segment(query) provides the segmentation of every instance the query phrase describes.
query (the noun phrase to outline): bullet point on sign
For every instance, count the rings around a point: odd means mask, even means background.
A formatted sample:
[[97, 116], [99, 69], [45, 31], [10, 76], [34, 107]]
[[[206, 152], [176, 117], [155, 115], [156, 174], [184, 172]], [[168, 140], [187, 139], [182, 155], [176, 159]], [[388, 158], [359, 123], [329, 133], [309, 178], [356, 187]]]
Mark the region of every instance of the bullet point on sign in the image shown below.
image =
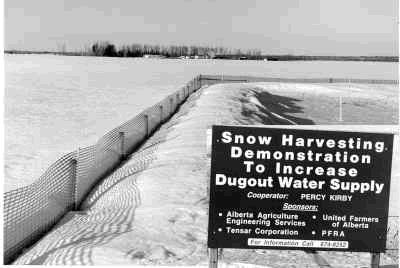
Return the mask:
[[222, 228], [219, 228], [218, 231], [221, 232], [222, 230]]
[[314, 215], [311, 217], [314, 219], [316, 219], [316, 216]]
[[220, 213], [217, 215], [221, 216], [224, 214]]
[[312, 231], [312, 235], [315, 235], [317, 233], [314, 231]]

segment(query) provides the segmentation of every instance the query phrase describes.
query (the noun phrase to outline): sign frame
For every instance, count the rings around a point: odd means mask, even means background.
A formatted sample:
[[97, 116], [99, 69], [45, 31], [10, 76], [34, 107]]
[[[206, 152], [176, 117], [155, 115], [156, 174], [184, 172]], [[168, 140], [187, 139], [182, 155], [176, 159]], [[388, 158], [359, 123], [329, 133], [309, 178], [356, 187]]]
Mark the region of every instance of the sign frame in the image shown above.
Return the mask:
[[[213, 175], [215, 175], [215, 165], [213, 165], [215, 160], [214, 149], [215, 151], [216, 128], [230, 128], [237, 129], [241, 128], [257, 130], [273, 131], [275, 130], [292, 132], [294, 131], [307, 132], [311, 133], [314, 132], [323, 133], [327, 132], [331, 134], [339, 133], [343, 133], [347, 135], [353, 134], [360, 135], [382, 135], [391, 138], [390, 147], [390, 160], [392, 159], [393, 141], [393, 133], [382, 132], [358, 131], [350, 131], [346, 130], [342, 131], [318, 129], [311, 129], [295, 127], [283, 127], [259, 126], [225, 126], [219, 125], [217, 126], [213, 126], [212, 133], [212, 147], [211, 166], [210, 197], [209, 220], [208, 241], [207, 243], [209, 248], [240, 248], [263, 249], [270, 249], [305, 250], [313, 250], [344, 251], [369, 252], [383, 252], [384, 248], [378, 251], [374, 250], [358, 250], [353, 248], [351, 249], [341, 249], [331, 248], [311, 247], [307, 248], [301, 247], [281, 247], [277, 246], [265, 247], [264, 246], [258, 247], [238, 247], [237, 245], [227, 246], [219, 246], [214, 243], [210, 240], [210, 237], [213, 236], [213, 225], [216, 225], [212, 220], [213, 213], [212, 211], [216, 209], [212, 206], [213, 199], [213, 187], [212, 183]], [[388, 176], [386, 182], [388, 186], [387, 193], [386, 215], [385, 230], [386, 230], [387, 221], [388, 209], [387, 210], [389, 200], [391, 171], [391, 161], [389, 161], [387, 168], [388, 170], [386, 175]], [[386, 235], [383, 239], [386, 241]]]

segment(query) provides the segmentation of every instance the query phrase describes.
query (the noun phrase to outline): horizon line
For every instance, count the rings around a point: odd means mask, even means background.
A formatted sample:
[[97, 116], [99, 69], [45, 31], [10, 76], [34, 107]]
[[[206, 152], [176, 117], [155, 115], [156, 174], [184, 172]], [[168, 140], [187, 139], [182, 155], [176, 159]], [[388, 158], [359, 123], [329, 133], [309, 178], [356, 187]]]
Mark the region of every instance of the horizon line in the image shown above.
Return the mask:
[[[334, 58], [332, 57], [343, 58], [395, 58], [399, 59], [400, 56], [396, 55], [375, 55], [371, 56], [363, 55], [327, 55], [319, 54], [315, 55], [307, 54], [294, 54], [290, 53], [286, 54], [274, 54], [262, 53], [264, 54], [260, 54], [260, 56], [280, 56], [303, 57], [329, 57]], [[42, 54], [46, 53], [61, 54], [59, 55], [70, 54], [87, 53], [87, 51], [81, 50], [68, 51], [46, 50], [32, 50], [10, 49], [4, 49], [3, 52], [7, 54], [14, 53], [12, 52], [21, 53]], [[252, 49], [250, 49], [242, 52], [245, 52], [241, 54], [231, 53], [233, 54], [215, 54], [218, 55], [245, 55], [246, 51], [250, 51]], [[94, 55], [87, 55], [90, 56], [96, 56]], [[200, 46], [203, 47], [207, 47], [205, 46]], [[159, 54], [155, 54], [153, 55], [157, 55]]]

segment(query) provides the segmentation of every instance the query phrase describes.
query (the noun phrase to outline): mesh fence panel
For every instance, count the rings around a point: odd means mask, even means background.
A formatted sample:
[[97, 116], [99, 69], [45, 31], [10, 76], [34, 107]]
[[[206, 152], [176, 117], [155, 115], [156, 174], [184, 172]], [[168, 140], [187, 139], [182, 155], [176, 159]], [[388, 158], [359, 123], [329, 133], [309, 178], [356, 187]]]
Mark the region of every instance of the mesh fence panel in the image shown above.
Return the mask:
[[159, 102], [160, 107], [162, 107], [163, 114], [162, 119], [163, 122], [167, 120], [171, 112], [171, 105], [170, 98], [168, 97], [163, 100]]
[[168, 98], [168, 116], [166, 117], [170, 117], [174, 112], [176, 107], [176, 98], [174, 98], [171, 94]]
[[76, 153], [75, 151], [64, 156], [50, 166], [44, 174], [35, 182], [31, 185], [10, 191], [4, 194], [4, 259], [6, 264], [10, 258], [20, 253], [22, 249], [28, 245], [62, 217], [73, 205], [75, 164], [74, 160]]
[[91, 188], [90, 176], [92, 175], [94, 166], [96, 149], [96, 146], [90, 146], [85, 148], [81, 148], [78, 150], [77, 159], [76, 185], [75, 194], [75, 206], [77, 206], [83, 198], [85, 193]]
[[120, 130], [124, 135], [124, 142], [122, 147], [123, 149], [123, 155], [129, 154], [147, 137], [148, 133], [148, 126], [147, 117], [145, 114], [141, 114], [121, 125]]
[[177, 91], [180, 93], [178, 93], [180, 97], [180, 103], [183, 103], [186, 99], [187, 97], [186, 92], [182, 87], [181, 89]]
[[65, 155], [49, 167], [47, 171], [33, 184], [4, 193], [4, 262], [8, 263], [53, 226], [69, 210], [76, 209], [96, 183], [110, 171], [117, 166], [125, 155], [130, 153], [153, 132], [157, 127], [171, 116], [182, 102], [189, 96], [188, 87], [177, 91], [166, 98], [120, 126], [105, 134], [96, 144]]
[[144, 114], [146, 114], [148, 119], [148, 127], [149, 133], [152, 133], [157, 127], [160, 121], [162, 121], [164, 110], [162, 107], [163, 106], [156, 105], [149, 108], [144, 111]]

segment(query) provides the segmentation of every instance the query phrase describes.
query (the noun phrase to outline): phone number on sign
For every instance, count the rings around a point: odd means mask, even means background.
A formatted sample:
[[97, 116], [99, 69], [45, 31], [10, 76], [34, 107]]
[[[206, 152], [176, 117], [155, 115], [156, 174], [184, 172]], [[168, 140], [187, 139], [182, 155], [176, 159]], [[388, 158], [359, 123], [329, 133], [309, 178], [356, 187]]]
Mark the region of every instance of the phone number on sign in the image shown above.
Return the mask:
[[350, 246], [348, 241], [335, 241], [313, 240], [304, 240], [282, 239], [268, 239], [252, 238], [248, 238], [248, 246], [254, 246], [277, 247], [285, 247], [314, 248], [339, 248], [346, 249]]

